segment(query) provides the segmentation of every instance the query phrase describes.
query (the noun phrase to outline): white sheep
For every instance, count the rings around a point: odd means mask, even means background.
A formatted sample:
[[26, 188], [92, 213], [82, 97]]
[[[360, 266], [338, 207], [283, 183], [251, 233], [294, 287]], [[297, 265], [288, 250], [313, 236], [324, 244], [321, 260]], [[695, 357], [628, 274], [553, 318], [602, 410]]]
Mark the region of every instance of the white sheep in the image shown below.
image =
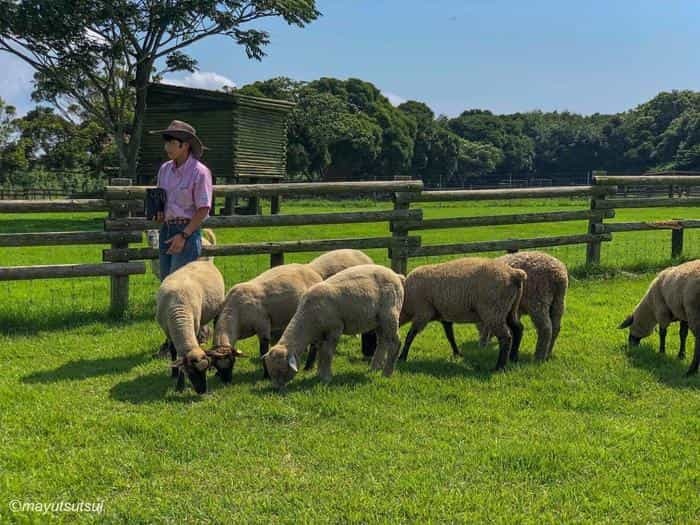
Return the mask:
[[351, 267], [366, 264], [373, 264], [374, 262], [370, 257], [360, 250], [348, 249], [340, 249], [327, 252], [314, 259], [307, 264], [325, 280], [339, 272]]
[[700, 345], [697, 340], [700, 333], [700, 259], [662, 270], [649, 286], [644, 296], [631, 314], [620, 324], [619, 329], [629, 328], [629, 345], [638, 346], [641, 339], [650, 335], [657, 324], [659, 324], [660, 344], [660, 351], [665, 353], [665, 341], [668, 325], [676, 320], [681, 322], [681, 340], [681, 350], [678, 358], [685, 358], [685, 340], [689, 328], [695, 338], [694, 357], [687, 372], [688, 376], [697, 373], [700, 365]]
[[[362, 251], [353, 249], [340, 249], [327, 252], [317, 257], [307, 264], [314, 270], [325, 280], [342, 271], [348, 268], [364, 264], [374, 264], [374, 261]], [[367, 358], [372, 357], [375, 351], [377, 342], [375, 333], [373, 331], [361, 334], [361, 350], [363, 355]], [[314, 365], [316, 354], [316, 347], [313, 345], [306, 361], [305, 370], [310, 370]]]
[[412, 271], [406, 279], [404, 304], [401, 314], [401, 324], [412, 323], [399, 359], [406, 360], [411, 345], [415, 337], [430, 321], [440, 320], [454, 355], [461, 355], [454, 338], [453, 323], [480, 323], [483, 328], [498, 337], [500, 350], [496, 369], [503, 369], [509, 360], [516, 361], [523, 328], [518, 318], [518, 310], [526, 275], [524, 271], [510, 267], [502, 262], [484, 258], [463, 258], [443, 263], [421, 266]]
[[[254, 336], [258, 337], [261, 356], [268, 352], [272, 338], [277, 339], [292, 318], [303, 295], [310, 287], [322, 281], [318, 273], [305, 264], [289, 264], [271, 268], [250, 281], [237, 284], [226, 295], [220, 316], [215, 324], [214, 335], [214, 350], [233, 349], [238, 341]], [[215, 359], [214, 364], [221, 374], [226, 364]], [[265, 377], [269, 376], [263, 362], [263, 364]]]
[[[166, 337], [174, 345], [173, 366], [173, 374], [178, 377], [177, 390], [183, 390], [185, 374], [189, 377], [195, 391], [200, 394], [207, 392], [206, 371], [210, 366], [212, 359], [200, 346], [197, 335], [202, 327], [215, 318], [220, 312], [224, 298], [225, 289], [223, 277], [211, 261], [195, 261], [182, 267], [165, 278], [157, 293], [156, 318]], [[219, 360], [230, 359], [236, 356], [219, 352], [215, 355]]]
[[[560, 331], [561, 321], [565, 308], [565, 298], [568, 287], [568, 274], [566, 266], [559, 260], [552, 256], [542, 252], [519, 252], [498, 257], [494, 260], [503, 262], [513, 268], [519, 268], [527, 274], [519, 311], [519, 315], [529, 315], [537, 332], [537, 340], [535, 354], [536, 360], [541, 361], [550, 357], [556, 340]], [[483, 348], [491, 336], [479, 327], [481, 338], [480, 343]]]
[[382, 266], [370, 264], [351, 267], [310, 288], [303, 297], [297, 310], [278, 343], [263, 357], [275, 387], [282, 388], [292, 379], [298, 370], [299, 357], [311, 343], [319, 346], [319, 360], [318, 375], [326, 383], [332, 379], [331, 366], [333, 356], [341, 334], [351, 335], [376, 330], [378, 343], [371, 365], [373, 369], [383, 368], [384, 376], [392, 375], [400, 344], [399, 329], [399, 317], [404, 296], [403, 277]]

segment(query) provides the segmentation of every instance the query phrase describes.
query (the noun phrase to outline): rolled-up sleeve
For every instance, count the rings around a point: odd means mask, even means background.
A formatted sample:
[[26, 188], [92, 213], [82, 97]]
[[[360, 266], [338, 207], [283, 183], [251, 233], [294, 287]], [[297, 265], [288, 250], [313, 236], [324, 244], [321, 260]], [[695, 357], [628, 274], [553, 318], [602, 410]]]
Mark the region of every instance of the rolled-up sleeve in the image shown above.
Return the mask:
[[204, 207], [211, 208], [212, 202], [213, 190], [211, 173], [209, 169], [203, 166], [197, 172], [195, 179], [193, 191], [193, 198], [196, 209], [199, 209]]

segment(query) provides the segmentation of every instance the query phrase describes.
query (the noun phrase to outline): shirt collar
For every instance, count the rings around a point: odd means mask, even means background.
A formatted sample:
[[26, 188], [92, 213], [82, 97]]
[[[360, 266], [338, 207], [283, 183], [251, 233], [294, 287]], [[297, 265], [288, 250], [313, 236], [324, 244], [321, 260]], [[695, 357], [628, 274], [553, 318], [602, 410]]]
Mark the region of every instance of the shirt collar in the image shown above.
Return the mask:
[[196, 160], [190, 152], [186, 161], [179, 167], [177, 167], [174, 161], [175, 160], [171, 161], [171, 170], [176, 174], [183, 173], [191, 169], [193, 162], [196, 162]]

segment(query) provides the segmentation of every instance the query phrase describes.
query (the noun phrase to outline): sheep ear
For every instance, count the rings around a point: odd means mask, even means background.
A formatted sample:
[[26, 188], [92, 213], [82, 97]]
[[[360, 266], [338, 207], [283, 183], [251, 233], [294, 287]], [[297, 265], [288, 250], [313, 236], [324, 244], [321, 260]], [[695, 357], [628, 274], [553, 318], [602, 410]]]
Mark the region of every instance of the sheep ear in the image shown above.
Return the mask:
[[618, 329], [623, 329], [627, 328], [633, 324], [633, 315], [629, 315], [618, 327]]
[[183, 364], [183, 359], [181, 358], [171, 363], [170, 366], [172, 368], [180, 368]]
[[270, 353], [269, 351], [267, 352], [261, 356], [261, 359], [265, 360], [269, 357]]
[[298, 364], [296, 356], [296, 354], [292, 353], [291, 353], [288, 358], [288, 364], [289, 366], [295, 373], [298, 372]]

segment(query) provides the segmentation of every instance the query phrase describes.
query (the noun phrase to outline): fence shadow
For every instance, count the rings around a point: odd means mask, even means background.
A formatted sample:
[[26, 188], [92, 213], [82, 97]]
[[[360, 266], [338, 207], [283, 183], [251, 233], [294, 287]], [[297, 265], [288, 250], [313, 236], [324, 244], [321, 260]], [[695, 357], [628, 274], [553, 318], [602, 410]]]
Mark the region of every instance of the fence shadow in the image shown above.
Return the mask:
[[67, 311], [32, 313], [25, 315], [18, 313], [11, 315], [0, 315], [0, 335], [13, 336], [34, 335], [40, 332], [53, 331], [62, 331], [96, 323], [100, 323], [110, 327], [128, 326], [132, 322], [150, 320], [154, 317], [152, 312], [144, 308], [130, 312], [129, 317], [125, 319], [116, 319], [110, 315], [108, 310]]
[[[620, 347], [620, 351], [624, 353], [632, 366], [647, 371], [660, 382], [673, 388], [686, 389], [700, 389], [700, 375], [689, 377], [685, 375], [692, 359], [693, 353], [693, 344], [688, 345], [686, 358], [682, 360], [677, 359], [677, 345], [671, 344], [664, 355], [658, 352], [658, 348], [650, 342], [646, 342], [637, 347], [628, 348], [626, 344]], [[693, 340], [689, 337], [689, 343]]]
[[151, 360], [150, 355], [140, 354], [134, 355], [94, 359], [85, 359], [70, 361], [54, 369], [34, 372], [21, 378], [22, 382], [26, 384], [41, 384], [68, 381], [77, 381], [99, 376], [112, 375], [126, 372], [141, 364]]

